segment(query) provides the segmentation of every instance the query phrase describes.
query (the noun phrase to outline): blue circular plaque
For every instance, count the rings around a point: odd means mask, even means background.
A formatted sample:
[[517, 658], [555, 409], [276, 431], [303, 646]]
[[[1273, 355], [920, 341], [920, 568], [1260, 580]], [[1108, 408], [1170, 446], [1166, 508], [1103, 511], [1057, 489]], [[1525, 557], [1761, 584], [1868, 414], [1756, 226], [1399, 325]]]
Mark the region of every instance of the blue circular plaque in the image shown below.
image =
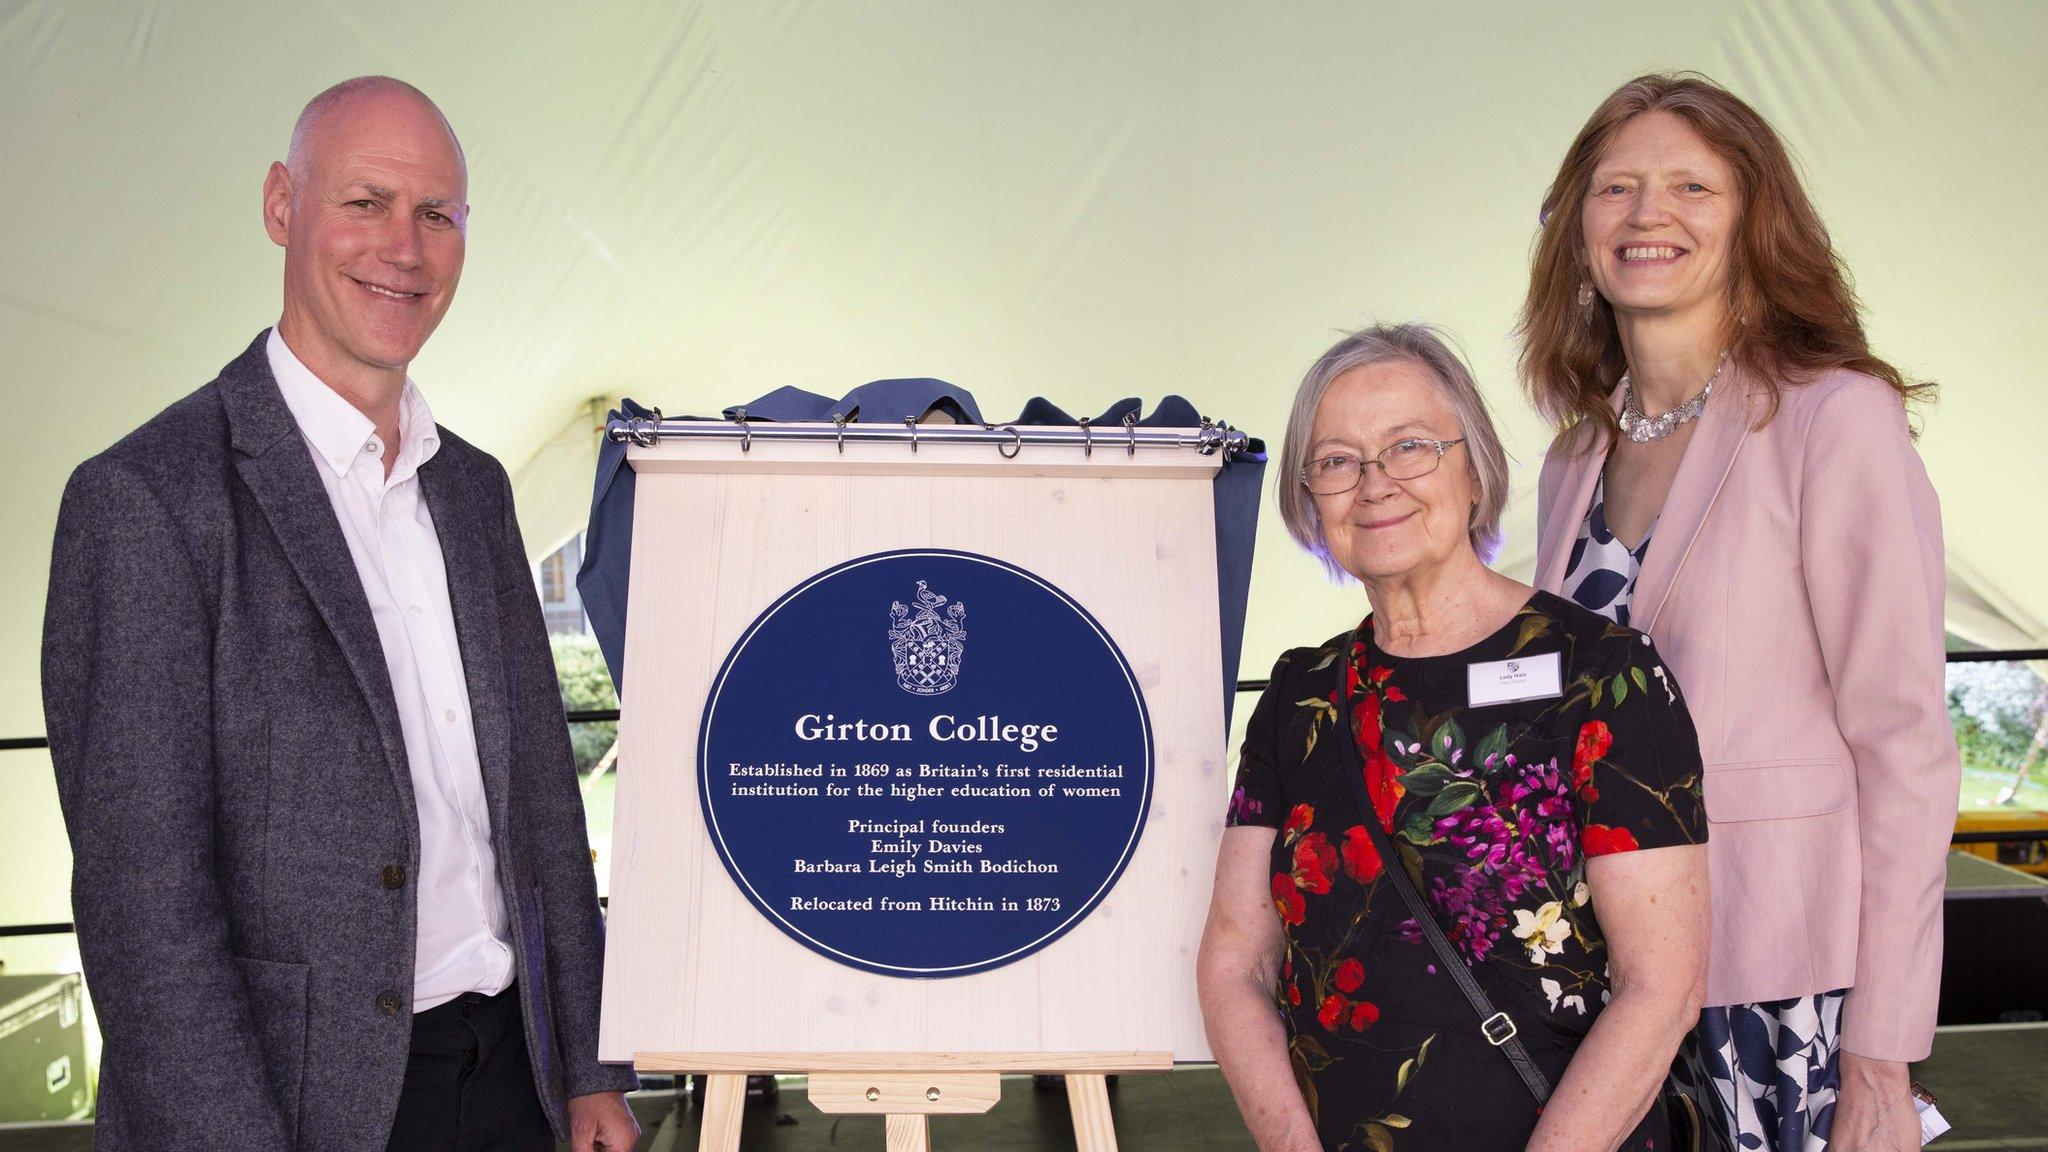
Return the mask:
[[878, 553], [846, 562], [810, 578], [777, 600], [741, 635], [712, 684], [700, 736], [699, 790], [709, 833], [727, 869], [748, 899], [786, 933], [834, 961], [905, 978], [959, 976], [1014, 962], [1049, 944], [1084, 918], [1111, 889], [1136, 847], [1149, 806], [1153, 751], [1145, 700], [1127, 662], [1101, 626], [1065, 592], [1017, 566], [974, 553], [929, 549]]

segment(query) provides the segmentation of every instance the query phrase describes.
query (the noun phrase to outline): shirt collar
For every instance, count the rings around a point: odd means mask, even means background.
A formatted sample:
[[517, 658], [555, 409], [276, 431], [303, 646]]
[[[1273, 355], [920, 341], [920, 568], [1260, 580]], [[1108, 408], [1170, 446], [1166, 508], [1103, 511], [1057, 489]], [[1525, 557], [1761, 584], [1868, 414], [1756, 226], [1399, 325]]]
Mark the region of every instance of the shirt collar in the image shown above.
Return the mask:
[[[268, 362], [286, 404], [302, 434], [322, 463], [342, 477], [361, 459], [376, 460], [382, 452], [373, 421], [326, 384], [301, 362], [273, 327], [265, 343]], [[409, 477], [438, 450], [439, 438], [432, 412], [417, 385], [408, 377], [400, 397], [400, 449], [388, 482], [393, 484]]]

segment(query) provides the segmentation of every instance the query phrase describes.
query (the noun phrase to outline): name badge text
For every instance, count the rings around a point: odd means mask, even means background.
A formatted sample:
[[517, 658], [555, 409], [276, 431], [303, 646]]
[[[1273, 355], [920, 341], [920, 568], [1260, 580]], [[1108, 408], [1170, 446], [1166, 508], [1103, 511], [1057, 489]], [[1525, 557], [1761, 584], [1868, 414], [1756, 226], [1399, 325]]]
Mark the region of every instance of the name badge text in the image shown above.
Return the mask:
[[1558, 652], [1549, 652], [1500, 661], [1468, 664], [1468, 704], [1475, 707], [1557, 697], [1561, 694], [1561, 658]]

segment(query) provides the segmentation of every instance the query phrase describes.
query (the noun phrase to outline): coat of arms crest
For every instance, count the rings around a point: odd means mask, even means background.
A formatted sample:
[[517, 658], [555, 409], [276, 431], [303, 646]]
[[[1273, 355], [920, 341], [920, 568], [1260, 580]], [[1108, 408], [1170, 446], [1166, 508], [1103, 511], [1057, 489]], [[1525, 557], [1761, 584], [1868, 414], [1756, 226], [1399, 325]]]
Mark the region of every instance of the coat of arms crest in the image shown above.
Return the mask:
[[906, 692], [927, 697], [950, 691], [956, 685], [963, 657], [966, 634], [964, 605], [930, 591], [926, 581], [918, 580], [914, 610], [900, 602], [891, 602], [888, 636], [898, 684]]

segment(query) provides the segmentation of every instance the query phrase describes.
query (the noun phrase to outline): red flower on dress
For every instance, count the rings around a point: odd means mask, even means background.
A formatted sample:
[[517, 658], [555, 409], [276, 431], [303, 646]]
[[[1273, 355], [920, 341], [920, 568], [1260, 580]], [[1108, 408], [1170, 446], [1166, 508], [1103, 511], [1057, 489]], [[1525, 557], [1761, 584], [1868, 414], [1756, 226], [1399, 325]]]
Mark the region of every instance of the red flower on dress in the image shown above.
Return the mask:
[[1362, 963], [1354, 958], [1345, 958], [1337, 968], [1334, 978], [1334, 982], [1339, 991], [1348, 994], [1356, 992], [1363, 982], [1365, 973]]
[[1398, 770], [1384, 750], [1381, 720], [1381, 702], [1378, 696], [1367, 693], [1354, 713], [1354, 735], [1364, 756], [1364, 778], [1376, 813], [1384, 826], [1391, 827], [1395, 807], [1405, 790], [1397, 781]]
[[1592, 857], [1637, 850], [1640, 846], [1630, 831], [1625, 828], [1616, 828], [1599, 824], [1588, 824], [1581, 833], [1581, 843], [1586, 855]]
[[1402, 702], [1406, 700], [1405, 694], [1396, 686], [1389, 685], [1385, 690], [1383, 694], [1385, 699], [1390, 702]]
[[1292, 881], [1300, 890], [1325, 895], [1330, 890], [1333, 876], [1338, 865], [1338, 852], [1324, 833], [1314, 831], [1295, 844]]
[[1381, 873], [1382, 863], [1379, 855], [1365, 828], [1361, 825], [1347, 829], [1340, 852], [1345, 873], [1358, 883], [1370, 883]]
[[1292, 877], [1285, 873], [1276, 873], [1272, 878], [1271, 893], [1278, 913], [1284, 924], [1297, 926], [1303, 923], [1305, 918], [1305, 902], [1300, 894]]
[[1354, 735], [1363, 749], [1376, 749], [1380, 746], [1382, 737], [1381, 718], [1381, 701], [1377, 695], [1368, 693], [1362, 697], [1353, 713]]
[[1380, 1011], [1376, 1004], [1368, 1001], [1356, 1002], [1353, 1008], [1350, 1024], [1355, 1031], [1362, 1031], [1377, 1021], [1380, 1016]]
[[1332, 994], [1323, 1001], [1318, 1012], [1318, 1020], [1326, 1030], [1336, 1031], [1347, 1004], [1343, 996]]
[[1389, 667], [1373, 668], [1369, 674], [1369, 678], [1374, 685], [1384, 684], [1392, 676], [1392, 669]]
[[1289, 1001], [1291, 1005], [1298, 1006], [1301, 1002], [1301, 994], [1298, 986], [1290, 983], [1287, 990]]
[[1604, 721], [1592, 720], [1583, 725], [1577, 739], [1573, 764], [1573, 788], [1589, 803], [1598, 801], [1598, 793], [1591, 782], [1594, 763], [1604, 757], [1612, 745], [1612, 734]]
[[1308, 829], [1312, 823], [1314, 814], [1312, 805], [1299, 803], [1291, 810], [1282, 827], [1281, 832], [1283, 842], [1290, 842], [1297, 836]]

